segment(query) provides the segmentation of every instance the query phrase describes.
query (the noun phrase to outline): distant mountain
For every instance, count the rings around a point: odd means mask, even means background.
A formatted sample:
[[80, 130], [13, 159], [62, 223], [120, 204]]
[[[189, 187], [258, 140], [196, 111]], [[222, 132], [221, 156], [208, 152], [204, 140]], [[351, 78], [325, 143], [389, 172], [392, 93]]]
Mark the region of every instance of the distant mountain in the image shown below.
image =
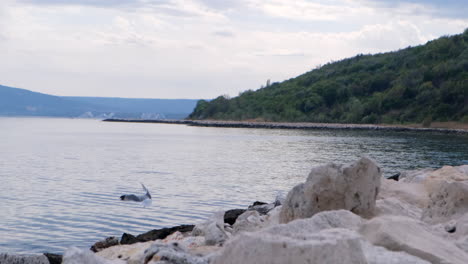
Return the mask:
[[155, 119], [182, 119], [192, 112], [196, 104], [197, 100], [187, 99], [143, 99], [121, 98], [93, 97], [64, 97], [56, 96], [34, 92], [28, 90], [4, 86], [0, 85], [0, 116], [39, 116], [62, 117], [73, 117], [106, 118], [110, 117], [117, 118], [132, 118]]
[[189, 118], [195, 119], [254, 120], [300, 122], [387, 123], [421, 122], [428, 125], [431, 121], [459, 121], [468, 122], [468, 28], [461, 34], [444, 37], [431, 41], [424, 45], [403, 49], [398, 51], [372, 55], [361, 55], [328, 64], [296, 77], [280, 83], [274, 83], [256, 91], [249, 90], [234, 98], [219, 97], [209, 102], [201, 100]]

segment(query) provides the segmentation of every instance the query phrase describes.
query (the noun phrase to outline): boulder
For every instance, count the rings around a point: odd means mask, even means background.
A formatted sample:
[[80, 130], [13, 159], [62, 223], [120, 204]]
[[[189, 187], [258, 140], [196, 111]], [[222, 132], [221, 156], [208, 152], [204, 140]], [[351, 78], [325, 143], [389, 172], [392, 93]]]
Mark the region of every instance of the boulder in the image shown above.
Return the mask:
[[164, 243], [154, 243], [137, 257], [128, 261], [128, 264], [154, 264], [158, 263], [163, 264], [208, 264], [208, 258], [204, 257], [195, 256], [188, 253], [186, 251], [179, 247], [177, 243], [166, 244]]
[[457, 264], [468, 263], [468, 254], [463, 251], [450, 241], [442, 237], [434, 235], [428, 225], [423, 222], [403, 216], [383, 216], [374, 218], [363, 224], [359, 231], [368, 241], [375, 245], [384, 247], [389, 250], [394, 251], [402, 251], [430, 262], [433, 263], [448, 263]]
[[260, 215], [258, 211], [246, 211], [246, 212], [239, 216], [236, 222], [233, 227], [234, 233], [245, 231], [249, 232], [256, 231], [264, 227], [265, 221], [264, 217]]
[[42, 255], [16, 255], [12, 254], [0, 253], [0, 264], [49, 264], [49, 262], [46, 256]]
[[458, 167], [446, 166], [433, 172], [424, 180], [424, 185], [429, 194], [429, 200], [427, 206], [423, 212], [422, 218], [423, 220], [432, 224], [446, 222], [460, 217], [468, 212], [468, 173], [465, 173], [468, 166], [467, 165]]
[[63, 256], [59, 254], [48, 253], [44, 253], [44, 256], [46, 256], [49, 262], [49, 264], [61, 264], [63, 259]]
[[140, 242], [153, 241], [159, 239], [163, 239], [175, 232], [177, 231], [182, 232], [190, 232], [194, 229], [194, 225], [179, 225], [181, 226], [176, 226], [169, 228], [155, 229], [145, 233], [136, 236], [136, 239]]
[[193, 229], [191, 234], [194, 236], [205, 236], [206, 245], [220, 245], [230, 237], [231, 233], [226, 231], [224, 224], [224, 218], [225, 212], [222, 211], [214, 213], [207, 221], [196, 225]]
[[429, 199], [428, 193], [424, 185], [419, 183], [408, 183], [400, 181], [395, 181], [382, 178], [381, 183], [380, 190], [377, 199], [396, 198], [401, 201], [412, 205], [422, 209], [426, 207]]
[[422, 215], [422, 209], [418, 207], [403, 201], [399, 199], [394, 197], [389, 197], [391, 198], [380, 199], [376, 201], [376, 208], [375, 213], [377, 216], [386, 215], [400, 215], [408, 217], [419, 220]]
[[410, 170], [405, 171], [401, 172], [400, 176], [399, 177], [399, 181], [407, 183], [421, 183], [430, 173], [434, 171], [433, 169], [427, 168], [426, 169]]
[[283, 205], [280, 216], [280, 222], [285, 223], [300, 218], [308, 218], [321, 211], [332, 210], [345, 209], [364, 217], [371, 217], [374, 213], [375, 201], [378, 194], [381, 182], [381, 169], [371, 160], [367, 158], [362, 158], [355, 163], [348, 165], [339, 165], [331, 163], [327, 165], [316, 167], [312, 169], [305, 183], [300, 184], [296, 186], [289, 192]]
[[[243, 233], [236, 237], [227, 244], [219, 254], [213, 256], [211, 263], [216, 264], [232, 264], [236, 263], [251, 264], [264, 264], [303, 263], [307, 263], [311, 264], [318, 263], [358, 263], [381, 264], [428, 264], [429, 262], [402, 252], [393, 252], [381, 247], [374, 246], [363, 240], [361, 236], [354, 231], [340, 228], [332, 228], [313, 233], [309, 233], [306, 231], [289, 233], [288, 230], [283, 230], [278, 233], [274, 233], [263, 230], [259, 232]], [[288, 226], [296, 222], [301, 222], [309, 219], [299, 220], [284, 224], [278, 226], [290, 230], [292, 229]]]
[[236, 264], [240, 263], [247, 264], [273, 264], [296, 263], [334, 263], [338, 264], [343, 263], [366, 263], [365, 256], [361, 249], [360, 238], [355, 232], [344, 229], [331, 229], [308, 235], [306, 240], [301, 238], [289, 237], [278, 234], [274, 234], [266, 232], [245, 232], [236, 237], [229, 242], [218, 255], [213, 258], [212, 264]]
[[90, 250], [94, 252], [98, 252], [106, 248], [120, 244], [118, 238], [114, 237], [108, 237], [105, 239], [97, 242], [92, 246], [91, 246]]
[[231, 225], [234, 225], [239, 215], [240, 215], [246, 211], [245, 209], [233, 209], [225, 212], [224, 217], [224, 223], [227, 223]]
[[84, 250], [74, 247], [73, 247], [66, 250], [63, 257], [63, 264], [125, 264], [128, 262], [121, 260], [109, 260], [99, 256], [93, 253], [92, 251], [88, 250]]

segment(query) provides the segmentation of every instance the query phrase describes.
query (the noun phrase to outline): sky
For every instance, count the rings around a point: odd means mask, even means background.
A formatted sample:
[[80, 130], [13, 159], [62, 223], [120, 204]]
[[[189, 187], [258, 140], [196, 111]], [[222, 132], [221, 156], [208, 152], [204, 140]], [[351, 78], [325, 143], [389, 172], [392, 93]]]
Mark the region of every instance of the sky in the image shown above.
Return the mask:
[[242, 91], [259, 88], [268, 81], [279, 82], [292, 78], [326, 63], [361, 54], [371, 54], [396, 50], [425, 43], [441, 36], [462, 33], [468, 26], [468, 1], [462, 0], [299, 0], [0, 0], [0, 84], [54, 95], [147, 98], [214, 98], [220, 95], [236, 96]]

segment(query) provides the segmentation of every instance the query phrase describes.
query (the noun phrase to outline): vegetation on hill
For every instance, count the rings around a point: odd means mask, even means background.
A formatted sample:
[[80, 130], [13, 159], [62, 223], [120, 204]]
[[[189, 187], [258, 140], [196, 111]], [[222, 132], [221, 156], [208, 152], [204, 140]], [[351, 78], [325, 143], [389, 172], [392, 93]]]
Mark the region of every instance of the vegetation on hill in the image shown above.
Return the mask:
[[433, 121], [459, 121], [468, 122], [468, 29], [462, 34], [443, 37], [420, 46], [407, 48], [399, 51], [373, 55], [361, 55], [328, 64], [282, 83], [274, 83], [256, 91], [248, 90], [233, 98], [222, 96], [210, 101], [200, 100], [189, 119], [252, 120], [300, 122], [379, 123], [396, 123], [417, 122], [427, 126]]

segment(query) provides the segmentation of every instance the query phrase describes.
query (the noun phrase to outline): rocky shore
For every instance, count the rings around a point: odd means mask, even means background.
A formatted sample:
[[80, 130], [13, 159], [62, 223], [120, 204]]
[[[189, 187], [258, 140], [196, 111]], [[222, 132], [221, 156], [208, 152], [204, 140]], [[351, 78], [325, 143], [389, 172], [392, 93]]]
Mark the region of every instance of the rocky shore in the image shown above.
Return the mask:
[[132, 119], [105, 119], [104, 122], [120, 122], [143, 123], [177, 124], [206, 127], [218, 127], [241, 128], [253, 128], [276, 129], [301, 129], [322, 130], [326, 129], [339, 130], [369, 130], [392, 131], [402, 132], [403, 131], [433, 132], [461, 134], [468, 134], [468, 130], [464, 129], [432, 128], [423, 128], [387, 125], [357, 124], [344, 124], [322, 123], [296, 123], [274, 122], [258, 122], [236, 121], [226, 121], [204, 120], [154, 120]]
[[[304, 182], [297, 185], [283, 198], [279, 197], [272, 203], [257, 202], [246, 208], [217, 212], [203, 223], [155, 230], [139, 235], [123, 234], [121, 238], [108, 238], [93, 245], [90, 251], [71, 247], [63, 254], [63, 264], [147, 264], [201, 264], [260, 263], [368, 263], [373, 264], [428, 263], [468, 264], [468, 165], [455, 167], [446, 166], [436, 170], [429, 169], [406, 171], [389, 179], [382, 177], [382, 169], [370, 159], [362, 158], [351, 164], [327, 164], [313, 168]], [[50, 256], [15, 256], [0, 254], [0, 263], [60, 263], [61, 259], [51, 260]]]

